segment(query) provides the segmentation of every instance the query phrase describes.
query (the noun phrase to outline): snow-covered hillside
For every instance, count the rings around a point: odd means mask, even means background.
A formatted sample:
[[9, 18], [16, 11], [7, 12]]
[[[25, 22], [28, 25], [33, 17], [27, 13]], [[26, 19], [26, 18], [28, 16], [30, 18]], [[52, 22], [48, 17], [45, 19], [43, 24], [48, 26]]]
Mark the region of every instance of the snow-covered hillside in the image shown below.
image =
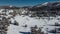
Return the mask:
[[[40, 17], [40, 19], [36, 17], [31, 17], [23, 15], [21, 15], [17, 14], [15, 17], [10, 19], [12, 23], [16, 20], [17, 21], [19, 25], [18, 26], [11, 24], [10, 25], [9, 27], [8, 25], [8, 29], [7, 34], [23, 34], [19, 32], [31, 32], [31, 27], [34, 27], [36, 24], [38, 28], [41, 27], [42, 29], [42, 32], [47, 33], [47, 27], [49, 31], [50, 30], [56, 28], [56, 26], [48, 26], [50, 25], [54, 25], [55, 23], [59, 23], [60, 21], [60, 20], [57, 19], [60, 19], [60, 16], [54, 17]], [[9, 12], [13, 12], [13, 10], [7, 10], [6, 14], [8, 14], [3, 16], [7, 17], [5, 18], [12, 17], [11, 13], [10, 15]], [[1, 10], [0, 9], [0, 13], [4, 13], [5, 12], [1, 12], [5, 10], [3, 9]], [[26, 25], [27, 25], [27, 27], [22, 27]], [[43, 27], [44, 28], [42, 28], [42, 27]]]
[[[46, 32], [46, 28], [48, 28], [50, 29], [48, 30], [53, 29], [56, 27], [54, 26], [48, 26], [49, 24], [53, 25], [51, 24], [55, 24], [55, 22], [59, 22], [59, 20], [56, 20], [60, 17], [49, 17], [54, 19], [50, 20], [52, 19], [48, 20], [48, 17], [45, 17], [45, 19], [39, 18], [41, 19], [32, 18], [27, 16], [23, 17], [23, 15], [21, 16], [17, 15], [16, 14], [15, 19], [19, 24], [19, 26], [10, 25], [9, 27], [8, 34], [19, 34], [20, 30], [22, 32], [31, 32], [31, 29], [30, 28], [35, 26], [36, 25], [39, 27], [43, 27], [42, 31]], [[27, 27], [26, 28], [22, 26], [26, 25], [24, 24], [27, 24]], [[44, 25], [45, 25], [45, 26], [44, 27]]]

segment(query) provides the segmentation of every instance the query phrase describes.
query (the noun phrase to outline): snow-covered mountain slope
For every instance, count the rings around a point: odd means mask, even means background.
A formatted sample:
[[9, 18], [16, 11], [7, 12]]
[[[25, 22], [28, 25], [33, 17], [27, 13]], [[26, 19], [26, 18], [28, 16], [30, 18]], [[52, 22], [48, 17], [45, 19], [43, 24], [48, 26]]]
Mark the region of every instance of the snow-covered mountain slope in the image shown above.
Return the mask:
[[[15, 17], [15, 19], [19, 24], [19, 26], [10, 25], [9, 27], [8, 34], [10, 34], [11, 31], [11, 34], [15, 34], [13, 33], [17, 34], [21, 31], [22, 32], [30, 32], [31, 31], [30, 28], [35, 26], [36, 25], [39, 27], [45, 25], [43, 24], [44, 22], [45, 23], [41, 18], [41, 21], [38, 19], [35, 19], [27, 16], [23, 17], [18, 15]], [[26, 25], [24, 24], [27, 24], [27, 27], [26, 28], [22, 26]], [[39, 23], [41, 22], [42, 20], [43, 23]]]
[[[46, 33], [47, 32], [46, 29], [47, 28], [50, 30], [55, 28], [55, 26], [48, 26], [50, 25], [54, 25], [56, 23], [60, 23], [60, 20], [59, 21], [58, 18], [60, 19], [60, 17], [60, 16], [54, 17], [40, 17], [40, 19], [36, 19], [36, 17], [32, 17], [21, 15], [21, 17], [18, 13], [14, 18], [13, 20], [13, 18], [11, 18], [11, 22], [14, 22], [14, 19], [19, 23], [19, 25], [18, 26], [10, 24], [10, 26], [8, 28], [7, 34], [23, 34], [18, 32], [31, 32], [31, 27], [35, 27], [33, 26], [37, 25], [37, 27], [44, 27], [41, 29], [43, 30], [41, 31]], [[13, 10], [10, 10], [8, 13], [8, 11], [6, 12], [7, 16], [3, 15], [6, 17], [7, 17], [7, 18], [12, 16], [13, 15], [9, 15], [9, 12], [13, 12]], [[22, 27], [26, 25], [27, 25], [27, 27]], [[23, 18], [23, 16], [24, 16], [24, 17]]]
[[[26, 16], [24, 18], [22, 14], [22, 16], [17, 15], [16, 14], [15, 19], [19, 24], [19, 26], [11, 25], [8, 27], [8, 34], [19, 34], [19, 32], [31, 32], [31, 29], [30, 28], [35, 26], [36, 25], [39, 27], [43, 27], [42, 31], [46, 32], [46, 28], [48, 28], [50, 29], [48, 30], [53, 29], [56, 27], [54, 26], [48, 26], [50, 23], [51, 25], [57, 23], [55, 22], [59, 22], [59, 20], [56, 20], [60, 17], [49, 17], [52, 18], [54, 19], [50, 20], [47, 19], [48, 17], [45, 17], [45, 19], [39, 18], [41, 19], [37, 19]], [[27, 27], [23, 27], [26, 23]], [[44, 27], [44, 25], [45, 25], [45, 26]]]

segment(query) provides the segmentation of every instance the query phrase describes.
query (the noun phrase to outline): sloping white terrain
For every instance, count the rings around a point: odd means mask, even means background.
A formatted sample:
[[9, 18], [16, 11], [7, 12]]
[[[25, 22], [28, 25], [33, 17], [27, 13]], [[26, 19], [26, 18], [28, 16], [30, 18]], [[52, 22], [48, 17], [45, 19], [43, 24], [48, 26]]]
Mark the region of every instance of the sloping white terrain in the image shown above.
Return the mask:
[[[48, 26], [50, 23], [52, 25], [56, 23], [54, 22], [58, 22], [60, 21], [56, 19], [60, 17], [49, 17], [52, 18], [54, 19], [50, 20], [49, 20], [45, 18], [49, 18], [47, 17], [44, 18], [46, 19], [39, 18], [41, 19], [36, 19], [31, 17], [25, 16], [23, 18], [23, 14], [22, 16], [16, 15], [15, 20], [19, 23], [19, 26], [11, 25], [10, 25], [8, 29], [8, 34], [21, 34], [18, 32], [30, 32], [30, 28], [35, 26], [36, 25], [39, 27], [43, 27], [42, 31], [46, 32], [46, 28], [53, 29], [56, 27], [54, 26]], [[26, 23], [27, 27], [23, 27]], [[45, 25], [45, 26], [44, 27], [44, 25]]]
[[[56, 23], [60, 23], [60, 20], [59, 21], [58, 18], [60, 19], [60, 17], [60, 16], [54, 17], [42, 17], [39, 19], [35, 17], [31, 17], [22, 15], [20, 16], [21, 15], [17, 15], [13, 18], [15, 19], [11, 18], [12, 23], [13, 21], [14, 23], [14, 19], [20, 24], [18, 26], [11, 24], [10, 25], [8, 28], [7, 34], [23, 34], [18, 32], [31, 32], [31, 27], [35, 27], [33, 26], [37, 25], [37, 27], [43, 27], [42, 30], [43, 31], [46, 33], [46, 29], [47, 27], [50, 31], [50, 29], [53, 29], [57, 26], [50, 26], [48, 25], [52, 25]], [[13, 15], [9, 15], [9, 14], [10, 11], [13, 12], [11, 9], [9, 12], [7, 12], [8, 15], [5, 17], [11, 17]], [[27, 27], [22, 27], [26, 25], [27, 25]], [[3, 11], [2, 9], [0, 12], [0, 14], [2, 10]]]

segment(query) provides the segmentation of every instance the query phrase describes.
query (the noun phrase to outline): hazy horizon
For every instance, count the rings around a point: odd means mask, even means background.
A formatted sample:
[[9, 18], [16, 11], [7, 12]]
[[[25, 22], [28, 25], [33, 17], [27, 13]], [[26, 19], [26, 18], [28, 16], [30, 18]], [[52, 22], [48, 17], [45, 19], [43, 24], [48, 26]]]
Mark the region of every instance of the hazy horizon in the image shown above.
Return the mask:
[[60, 0], [0, 0], [0, 6], [4, 6], [8, 5], [17, 6], [21, 7], [22, 6], [34, 6], [34, 5], [46, 2], [49, 2], [60, 1]]

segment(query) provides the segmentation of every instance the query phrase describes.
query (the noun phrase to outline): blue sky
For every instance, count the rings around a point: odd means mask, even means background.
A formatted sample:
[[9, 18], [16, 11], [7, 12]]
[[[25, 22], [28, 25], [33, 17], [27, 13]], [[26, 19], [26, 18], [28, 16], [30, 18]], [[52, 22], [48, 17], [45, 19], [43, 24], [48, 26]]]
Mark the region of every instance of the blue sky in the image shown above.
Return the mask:
[[0, 5], [11, 5], [15, 6], [13, 5], [18, 6], [31, 6], [42, 3], [47, 2], [49, 2], [60, 1], [60, 0], [0, 0]]

